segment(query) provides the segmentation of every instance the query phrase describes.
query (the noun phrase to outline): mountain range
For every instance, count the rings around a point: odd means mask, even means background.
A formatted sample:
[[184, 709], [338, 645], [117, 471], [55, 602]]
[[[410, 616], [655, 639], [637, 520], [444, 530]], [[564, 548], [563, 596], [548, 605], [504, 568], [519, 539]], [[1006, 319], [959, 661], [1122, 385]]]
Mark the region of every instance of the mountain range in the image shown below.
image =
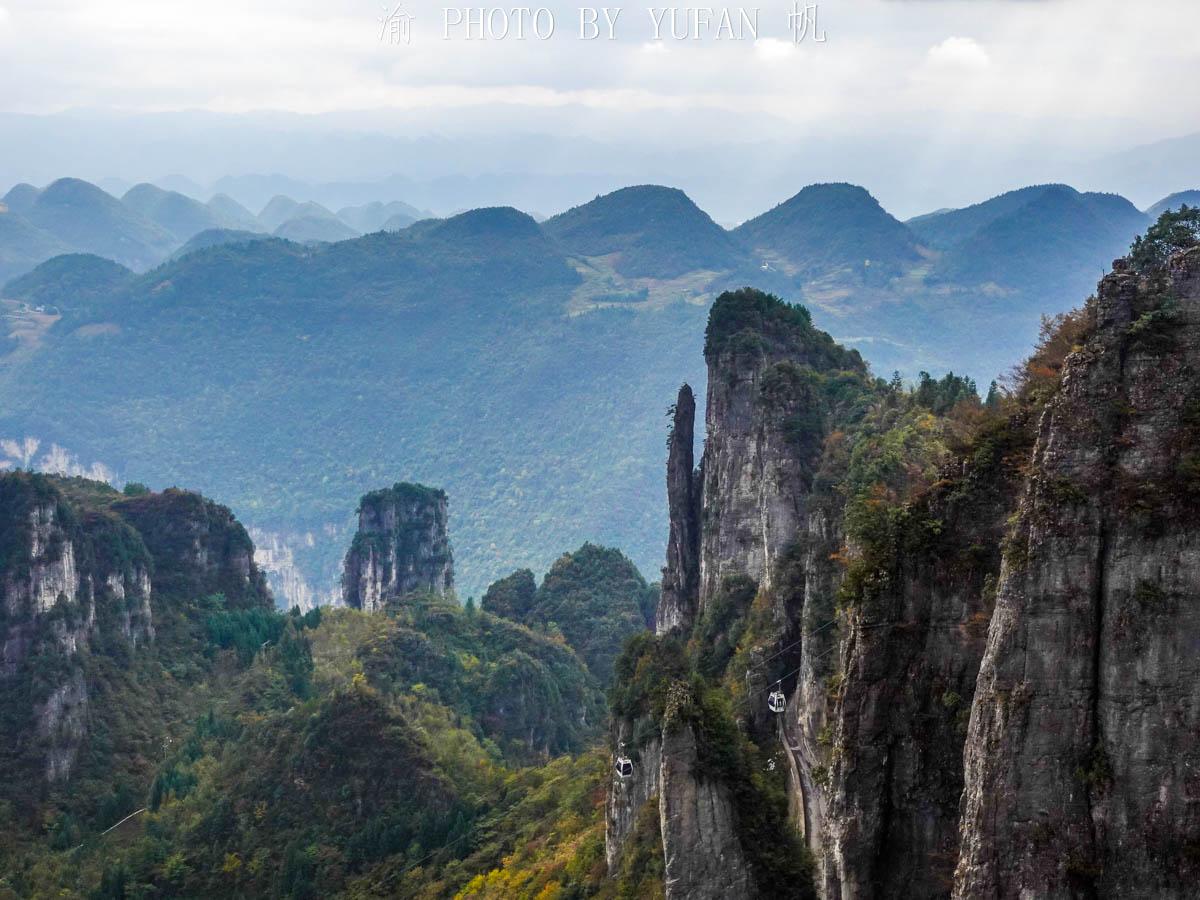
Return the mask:
[[[180, 192], [145, 183], [133, 186], [118, 199], [94, 184], [75, 178], [60, 178], [42, 189], [24, 183], [14, 186], [0, 202], [0, 282], [24, 274], [40, 263], [63, 253], [82, 252], [106, 257], [139, 272], [162, 262], [199, 234], [207, 234], [204, 245], [225, 240], [241, 240], [241, 232], [270, 234], [300, 242], [328, 242], [350, 239], [372, 231], [397, 230], [429, 215], [400, 201], [341, 208], [336, 214], [317, 203], [276, 195], [256, 215], [226, 193], [216, 193], [206, 203]], [[221, 239], [220, 232], [233, 232]]]
[[[9, 282], [2, 292], [10, 340], [0, 363], [0, 438], [6, 464], [123, 479], [131, 472], [157, 486], [187, 483], [225, 501], [249, 524], [279, 596], [303, 605], [335, 597], [339, 548], [353, 499], [375, 483], [408, 480], [444, 484], [456, 502], [450, 513], [464, 596], [517, 567], [545, 570], [561, 546], [590, 540], [623, 548], [643, 571], [655, 572], [662, 560], [661, 401], [683, 380], [703, 386], [704, 370], [697, 365], [709, 303], [722, 290], [749, 284], [807, 304], [819, 326], [862, 353], [877, 373], [966, 372], [984, 386], [1019, 360], [1037, 336], [1040, 316], [1063, 312], [1150, 221], [1125, 200], [1053, 184], [1022, 189], [963, 210], [945, 210], [900, 223], [860, 186], [816, 184], [734, 230], [723, 229], [679, 190], [648, 185], [624, 188], [540, 223], [513, 208], [493, 208], [407, 223], [421, 212], [393, 202], [338, 210], [276, 197], [256, 217], [227, 197], [204, 204], [153, 187], [134, 188], [120, 201], [80, 181], [11, 190], [0, 221], [60, 256]], [[325, 239], [382, 225], [383, 230], [332, 243]], [[292, 233], [302, 244], [268, 234]]]

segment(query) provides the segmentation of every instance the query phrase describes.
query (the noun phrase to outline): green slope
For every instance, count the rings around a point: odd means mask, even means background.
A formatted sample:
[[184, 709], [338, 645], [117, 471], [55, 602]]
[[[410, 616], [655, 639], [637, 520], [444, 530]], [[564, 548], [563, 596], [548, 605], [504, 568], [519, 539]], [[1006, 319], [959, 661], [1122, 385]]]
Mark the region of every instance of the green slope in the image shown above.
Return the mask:
[[889, 215], [865, 189], [851, 184], [820, 184], [807, 187], [789, 200], [739, 226], [733, 234], [755, 252], [776, 256], [805, 275], [821, 275], [833, 270], [844, 270], [851, 275], [861, 275], [866, 267], [888, 274], [897, 274], [902, 268], [919, 261], [916, 238], [904, 225]]
[[546, 232], [556, 238], [570, 253], [587, 257], [616, 255], [615, 270], [626, 277], [672, 278], [696, 270], [722, 271], [744, 266], [747, 261], [730, 236], [680, 190], [656, 186], [637, 186], [618, 190], [556, 216], [543, 223]]

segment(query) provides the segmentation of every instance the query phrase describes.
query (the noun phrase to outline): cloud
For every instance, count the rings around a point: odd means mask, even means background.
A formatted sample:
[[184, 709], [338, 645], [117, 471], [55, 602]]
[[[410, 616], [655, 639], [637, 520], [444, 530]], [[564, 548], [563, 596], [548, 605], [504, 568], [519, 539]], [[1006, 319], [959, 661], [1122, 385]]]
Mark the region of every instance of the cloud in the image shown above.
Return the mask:
[[6, 27], [10, 18], [10, 13], [4, 6], [0, 6], [0, 28]]
[[985, 69], [991, 65], [991, 59], [984, 47], [972, 38], [952, 36], [929, 49], [927, 53], [927, 60], [930, 65], [941, 68], [952, 68], [976, 70]]
[[793, 54], [796, 46], [791, 42], [775, 38], [767, 37], [755, 41], [754, 48], [756, 54], [762, 61], [771, 62], [789, 59]]

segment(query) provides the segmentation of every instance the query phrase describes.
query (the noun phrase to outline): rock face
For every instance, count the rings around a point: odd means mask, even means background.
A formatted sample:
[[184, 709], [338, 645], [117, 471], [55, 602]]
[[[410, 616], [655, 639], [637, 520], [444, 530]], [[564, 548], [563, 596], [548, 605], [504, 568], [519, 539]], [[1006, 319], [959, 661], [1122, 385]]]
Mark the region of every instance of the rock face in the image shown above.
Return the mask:
[[[704, 349], [709, 372], [706, 418], [707, 441], [699, 470], [693, 464], [695, 399], [689, 386], [682, 387], [674, 408], [667, 469], [670, 529], [656, 629], [657, 635], [731, 643], [727, 621], [744, 615], [758, 591], [769, 592], [812, 516], [808, 502], [831, 409], [818, 388], [822, 372], [846, 370], [852, 379], [866, 375], [860, 356], [837, 347], [828, 336], [814, 330], [806, 311], [750, 289], [721, 295], [712, 311]], [[758, 891], [747, 853], [753, 851], [731, 798], [731, 787], [700, 765], [694, 725], [625, 721], [617, 724], [617, 736], [656, 730], [650, 762], [658, 771], [639, 768], [635, 785], [615, 782], [609, 800], [607, 854], [610, 871], [615, 872], [634, 817], [643, 799], [658, 793], [668, 898], [754, 896]], [[828, 552], [815, 555], [813, 564], [831, 569]], [[802, 597], [795, 621], [803, 621]]]
[[154, 639], [153, 604], [159, 596], [199, 596], [225, 592], [232, 604], [271, 603], [260, 574], [250, 561], [253, 551], [245, 532], [228, 511], [195, 494], [175, 490], [127, 499], [102, 483], [18, 472], [0, 476], [0, 582], [3, 616], [0, 620], [0, 690], [26, 694], [31, 702], [32, 720], [5, 736], [3, 750], [17, 758], [30, 751], [40, 759], [48, 782], [68, 780], [87, 736], [91, 696], [86, 675], [86, 651], [99, 640], [122, 642], [132, 653]]
[[633, 773], [625, 779], [615, 775], [606, 800], [606, 859], [610, 873], [618, 871], [624, 846], [633, 833], [640, 810], [648, 803], [657, 805], [663, 845], [665, 870], [664, 894], [672, 900], [715, 900], [756, 895], [754, 882], [735, 827], [736, 816], [728, 787], [719, 781], [700, 776], [695, 733], [690, 725], [667, 726], [638, 746], [633, 745], [633, 730], [628, 723], [618, 723], [619, 755], [628, 755], [633, 763]]
[[0, 476], [0, 535], [4, 548], [2, 583], [4, 616], [0, 627], [2, 659], [0, 682], [8, 690], [22, 690], [34, 661], [54, 660], [54, 676], [31, 691], [36, 735], [41, 748], [46, 780], [57, 781], [67, 779], [85, 736], [89, 697], [77, 660], [104, 628], [118, 630], [133, 648], [152, 638], [150, 571], [153, 563], [138, 533], [113, 515], [85, 515], [61, 492], [55, 479], [23, 473]]
[[691, 386], [684, 384], [680, 389], [674, 409], [668, 446], [667, 489], [670, 523], [667, 550], [667, 564], [664, 568], [660, 600], [655, 619], [655, 627], [658, 634], [665, 634], [673, 630], [689, 631], [693, 623], [698, 601], [700, 570], [700, 476], [694, 470], [694, 439], [695, 399]]
[[449, 594], [453, 588], [453, 564], [447, 530], [448, 501], [444, 491], [406, 483], [365, 495], [360, 502], [358, 530], [346, 557], [343, 578], [343, 597], [346, 605], [368, 611], [380, 610], [388, 601], [413, 593]]
[[1195, 469], [1200, 437], [1200, 249], [1176, 259], [1165, 282], [1152, 286], [1121, 267], [1102, 282], [1093, 309], [1093, 335], [1068, 363], [1061, 389], [1042, 418], [1030, 477], [1010, 541], [975, 697], [967, 743], [961, 855], [954, 885], [956, 897], [1194, 896], [1200, 849], [1200, 611], [1194, 600], [1200, 579], [1200, 523], [1195, 516]]
[[114, 504], [114, 509], [142, 535], [147, 548], [155, 561], [155, 584], [160, 591], [177, 595], [220, 593], [236, 605], [251, 605], [269, 596], [264, 576], [254, 562], [254, 546], [248, 534], [228, 509], [194, 492], [172, 488], [160, 493], [125, 499]]
[[805, 504], [827, 423], [813, 377], [814, 371], [841, 368], [864, 369], [861, 357], [836, 346], [828, 336], [814, 330], [805, 310], [772, 302], [763, 293], [747, 289], [724, 295], [724, 303], [714, 306], [706, 335], [705, 357], [709, 375], [706, 408], [707, 436], [702, 464], [702, 499], [699, 578], [699, 608], [701, 613], [729, 575], [744, 575], [769, 590], [779, 562], [805, 517]]
[[681, 900], [723, 900], [730, 897], [748, 897], [757, 893], [735, 826], [736, 816], [728, 787], [718, 780], [695, 777], [698, 758], [695, 733], [691, 727], [683, 726], [664, 730], [661, 758], [660, 829], [663, 837], [665, 872], [665, 897]]
[[606, 797], [606, 859], [610, 872], [617, 871], [624, 846], [634, 830], [638, 813], [647, 802], [657, 802], [659, 797], [662, 762], [662, 744], [660, 735], [654, 735], [641, 747], [632, 746], [632, 728], [626, 723], [619, 723], [615, 745], [619, 755], [629, 755], [635, 768], [631, 777], [623, 778], [615, 775]]
[[[810, 844], [818, 853], [818, 879], [826, 897], [934, 897], [946, 895], [956, 860], [964, 733], [991, 610], [990, 582], [999, 566], [999, 546], [1005, 530], [1006, 482], [993, 471], [970, 470], [917, 508], [921, 521], [940, 523], [941, 532], [935, 540], [897, 556], [884, 589], [849, 615], [826, 670], [806, 671], [798, 699], [784, 717], [784, 729], [796, 751], [797, 791], [810, 811], [806, 823], [812, 830]], [[812, 785], [812, 759], [827, 767], [824, 786]], [[815, 710], [825, 708], [823, 722]]]
[[[672, 520], [658, 641], [678, 641], [693, 671], [726, 647], [725, 665], [705, 686], [729, 695], [744, 737], [786, 772], [791, 824], [812, 852], [814, 889], [825, 898], [1183, 897], [1192, 895], [1200, 863], [1200, 612], [1191, 601], [1200, 579], [1200, 249], [1175, 257], [1168, 272], [1137, 276], [1120, 260], [1078, 320], [1083, 337], [1069, 340], [1044, 392], [989, 420], [970, 410], [938, 420], [912, 396], [867, 378], [853, 358], [820, 339], [796, 310], [752, 292], [724, 295], [714, 304], [706, 349], [709, 371], [706, 448], [699, 470], [699, 534], [692, 544], [688, 403], [677, 402], [667, 473]], [[633, 784], [615, 781], [609, 797], [607, 859], [615, 872], [638, 805], [658, 793], [668, 896], [685, 896], [712, 880], [726, 896], [765, 895], [741, 818], [693, 755], [699, 733], [644, 719], [617, 721], [613, 741], [653, 733]], [[777, 687], [787, 703], [781, 715], [766, 711], [765, 694]], [[642, 670], [619, 665], [618, 697]], [[919, 491], [904, 493], [907, 473], [923, 466]], [[921, 442], [936, 432], [940, 448], [923, 455]], [[698, 572], [694, 605], [687, 587]]]

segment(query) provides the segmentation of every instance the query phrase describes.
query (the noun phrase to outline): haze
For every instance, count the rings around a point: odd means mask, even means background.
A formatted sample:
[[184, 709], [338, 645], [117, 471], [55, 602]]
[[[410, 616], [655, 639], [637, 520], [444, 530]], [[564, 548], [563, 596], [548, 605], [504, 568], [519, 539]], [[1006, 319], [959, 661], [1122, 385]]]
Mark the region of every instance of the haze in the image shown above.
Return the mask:
[[626, 5], [616, 41], [580, 42], [574, 5], [553, 4], [560, 26], [550, 42], [441, 40], [442, 5], [408, 4], [415, 18], [410, 46], [381, 41], [379, 2], [170, 2], [0, 0], [0, 191], [21, 180], [41, 184], [68, 173], [117, 187], [168, 177], [202, 197], [224, 176], [272, 174], [309, 183], [358, 182], [441, 213], [497, 202], [548, 215], [620, 185], [652, 181], [684, 188], [719, 221], [732, 224], [778, 202], [811, 181], [844, 180], [864, 184], [898, 217], [973, 202], [1020, 184], [1063, 180], [1081, 189], [1120, 191], [1142, 207], [1168, 193], [1200, 185], [1196, 164], [1200, 95], [1188, 88], [1200, 74], [1193, 36], [1200, 32], [1200, 8], [1190, 0], [1161, 0], [1149, 8], [1114, 0], [822, 0], [817, 21], [828, 41], [793, 46], [783, 2], [761, 6], [759, 41], [653, 42], [645, 6]]

